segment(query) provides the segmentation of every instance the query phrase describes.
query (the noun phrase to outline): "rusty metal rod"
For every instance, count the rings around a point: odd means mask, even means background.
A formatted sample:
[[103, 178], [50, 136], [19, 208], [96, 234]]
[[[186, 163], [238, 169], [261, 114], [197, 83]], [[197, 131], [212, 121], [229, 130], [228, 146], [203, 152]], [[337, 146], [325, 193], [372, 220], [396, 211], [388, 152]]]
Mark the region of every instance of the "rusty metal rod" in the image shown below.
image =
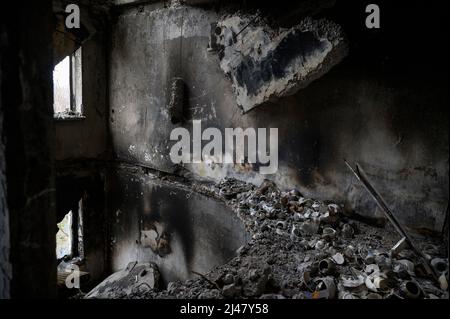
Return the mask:
[[389, 208], [384, 199], [372, 185], [369, 181], [367, 176], [363, 170], [357, 162], [356, 165], [356, 169], [353, 169], [349, 163], [344, 159], [344, 161], [348, 167], [363, 185], [375, 201], [385, 214], [388, 219], [400, 235], [405, 238], [406, 243], [410, 246], [413, 251], [420, 260], [428, 273], [438, 282], [438, 277], [425, 255], [417, 247], [409, 236], [404, 230], [398, 221], [395, 216]]

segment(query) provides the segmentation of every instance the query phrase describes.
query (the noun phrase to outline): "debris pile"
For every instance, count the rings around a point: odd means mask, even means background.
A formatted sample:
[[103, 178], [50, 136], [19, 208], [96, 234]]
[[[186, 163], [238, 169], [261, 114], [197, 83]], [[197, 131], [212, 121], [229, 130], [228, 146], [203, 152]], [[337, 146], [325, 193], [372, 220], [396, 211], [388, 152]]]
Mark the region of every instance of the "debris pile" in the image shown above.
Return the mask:
[[169, 283], [166, 290], [133, 291], [127, 298], [238, 298], [357, 299], [410, 298], [448, 298], [448, 259], [444, 258], [445, 252], [440, 243], [428, 238], [421, 239], [419, 247], [431, 262], [432, 267], [439, 276], [439, 282], [428, 277], [415, 254], [396, 237], [396, 232], [388, 228], [376, 228], [350, 219], [343, 215], [341, 207], [337, 203], [319, 201], [306, 198], [297, 190], [280, 191], [273, 182], [266, 181], [259, 187], [232, 179], [226, 179], [215, 186], [214, 193], [232, 207], [244, 224], [253, 239], [237, 250], [237, 256], [229, 262], [214, 269], [207, 274], [199, 274], [197, 279]]

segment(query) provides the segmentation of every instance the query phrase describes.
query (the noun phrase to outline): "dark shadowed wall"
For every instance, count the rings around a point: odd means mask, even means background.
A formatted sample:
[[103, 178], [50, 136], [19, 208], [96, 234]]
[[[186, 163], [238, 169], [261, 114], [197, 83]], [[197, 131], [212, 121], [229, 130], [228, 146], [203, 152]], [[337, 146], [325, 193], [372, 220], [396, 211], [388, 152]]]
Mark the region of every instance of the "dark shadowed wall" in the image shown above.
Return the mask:
[[56, 296], [56, 262], [54, 229], [56, 222], [54, 211], [54, 190], [53, 150], [54, 134], [52, 118], [52, 36], [53, 22], [51, 1], [27, 2], [26, 9], [18, 4], [10, 4], [7, 11], [2, 7], [0, 11], [0, 37], [1, 57], [0, 76], [1, 92], [0, 113], [3, 119], [0, 153], [1, 168], [0, 207], [0, 226], [2, 251], [0, 255], [0, 296], [22, 298], [47, 298]]

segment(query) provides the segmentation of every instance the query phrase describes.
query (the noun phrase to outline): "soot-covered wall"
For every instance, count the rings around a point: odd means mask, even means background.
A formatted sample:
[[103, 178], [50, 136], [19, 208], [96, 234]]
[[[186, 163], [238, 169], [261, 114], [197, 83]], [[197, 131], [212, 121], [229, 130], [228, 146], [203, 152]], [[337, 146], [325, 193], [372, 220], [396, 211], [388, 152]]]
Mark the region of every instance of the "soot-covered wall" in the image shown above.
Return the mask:
[[234, 256], [237, 249], [245, 243], [249, 238], [243, 224], [233, 211], [221, 201], [199, 194], [189, 187], [171, 182], [162, 180], [155, 175], [135, 166], [119, 165], [109, 173], [108, 193], [114, 195], [109, 202], [108, 208], [110, 216], [109, 224], [111, 228], [110, 249], [111, 262], [113, 271], [125, 268], [130, 261], [146, 262], [151, 261], [157, 264], [165, 283], [179, 279], [184, 280], [197, 276], [193, 272], [206, 273], [212, 268], [226, 262]]
[[[181, 125], [191, 130], [193, 120], [202, 120], [202, 127], [216, 127], [222, 130], [227, 127], [277, 127], [279, 131], [279, 169], [275, 175], [261, 176], [257, 171], [235, 166], [225, 166], [212, 169], [205, 164], [189, 165], [188, 169], [202, 177], [221, 178], [229, 175], [257, 183], [266, 178], [274, 179], [281, 187], [296, 187], [307, 196], [341, 201], [350, 209], [369, 217], [376, 217], [380, 215], [371, 199], [345, 166], [343, 159], [360, 163], [401, 221], [409, 227], [441, 231], [448, 199], [448, 79], [446, 75], [448, 47], [434, 30], [445, 30], [443, 11], [440, 5], [403, 2], [395, 7], [386, 1], [379, 1], [382, 14], [380, 30], [365, 28], [365, 5], [338, 0], [334, 7], [323, 11], [316, 17], [324, 17], [340, 25], [348, 37], [349, 55], [326, 74], [295, 94], [260, 106], [244, 114], [237, 105], [231, 82], [221, 69], [218, 55], [207, 50], [211, 24], [217, 22], [223, 11], [185, 6], [165, 7], [160, 3], [128, 8], [121, 12], [112, 27], [111, 46], [109, 55], [110, 131], [116, 157], [120, 160], [169, 172], [176, 170], [168, 155], [173, 142], [169, 140], [171, 130]], [[186, 84], [185, 123], [173, 125], [165, 111], [169, 98], [170, 83], [173, 77], [182, 77]]]

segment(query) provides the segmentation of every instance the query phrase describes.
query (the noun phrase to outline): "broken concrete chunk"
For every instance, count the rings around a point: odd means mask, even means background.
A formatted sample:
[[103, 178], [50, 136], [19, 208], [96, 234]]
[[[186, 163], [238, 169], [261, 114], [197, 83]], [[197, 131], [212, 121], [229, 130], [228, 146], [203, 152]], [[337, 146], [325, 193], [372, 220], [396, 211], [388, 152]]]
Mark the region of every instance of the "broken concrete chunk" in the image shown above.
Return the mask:
[[372, 280], [373, 278], [371, 276], [367, 276], [365, 280], [365, 284], [367, 288], [371, 291], [376, 292], [377, 290], [376, 286], [375, 285]]
[[88, 293], [84, 298], [91, 299], [109, 299], [126, 298], [136, 294], [141, 294], [153, 290], [157, 290], [161, 288], [160, 284], [161, 280], [160, 274], [155, 263], [144, 263], [130, 262], [126, 268], [117, 272], [112, 274]]
[[344, 257], [341, 253], [337, 253], [333, 255], [332, 258], [335, 263], [339, 265], [343, 265], [345, 261]]
[[439, 279], [440, 288], [445, 291], [448, 289], [448, 281], [445, 275], [443, 274], [439, 277], [438, 281]]
[[280, 28], [274, 29], [256, 15], [238, 13], [224, 18], [211, 28], [210, 46], [214, 48], [219, 55], [221, 68], [231, 79], [236, 97], [237, 104], [246, 112], [268, 101], [294, 94], [329, 71], [332, 67], [340, 62], [347, 54], [347, 45], [341, 27], [334, 23], [326, 20], [314, 20], [307, 18], [294, 27], [287, 29]]
[[349, 288], [357, 288], [365, 284], [365, 280], [364, 276], [358, 274], [356, 278], [354, 278], [346, 276], [341, 276], [341, 282], [344, 287]]

